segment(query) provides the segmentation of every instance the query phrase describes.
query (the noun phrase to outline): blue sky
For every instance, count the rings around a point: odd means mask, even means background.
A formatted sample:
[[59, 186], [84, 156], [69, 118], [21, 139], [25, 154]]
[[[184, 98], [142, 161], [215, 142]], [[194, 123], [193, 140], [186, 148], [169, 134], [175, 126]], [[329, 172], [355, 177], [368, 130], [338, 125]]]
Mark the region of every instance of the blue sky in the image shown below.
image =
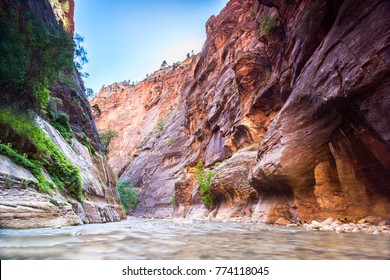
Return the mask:
[[84, 65], [84, 71], [89, 73], [90, 77], [84, 79], [86, 87], [92, 88], [96, 92], [104, 85], [125, 80], [138, 81], [159, 68], [164, 59], [170, 64], [174, 62], [185, 60], [186, 54], [194, 50], [196, 54], [200, 51], [205, 40], [205, 24], [208, 18], [213, 14], [217, 15], [229, 0], [145, 0], [141, 1], [131, 0], [75, 0], [75, 31], [86, 39], [83, 44], [88, 53], [89, 64]]

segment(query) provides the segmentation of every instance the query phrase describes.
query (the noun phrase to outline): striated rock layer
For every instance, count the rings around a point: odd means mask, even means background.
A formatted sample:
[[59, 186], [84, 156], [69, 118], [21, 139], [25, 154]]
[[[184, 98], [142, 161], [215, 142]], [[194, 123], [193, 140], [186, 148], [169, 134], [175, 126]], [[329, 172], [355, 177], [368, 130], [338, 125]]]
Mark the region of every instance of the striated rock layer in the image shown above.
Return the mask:
[[[390, 102], [389, 98], [390, 82], [390, 2], [385, 0], [367, 1], [279, 1], [231, 0], [218, 16], [212, 16], [206, 24], [207, 38], [202, 51], [176, 70], [171, 67], [157, 72], [134, 87], [113, 85], [102, 90], [92, 102], [99, 129], [116, 129], [120, 135], [110, 148], [109, 161], [122, 178], [129, 176], [140, 191], [140, 200], [135, 213], [140, 216], [165, 217], [173, 216], [242, 219], [272, 223], [282, 219], [294, 222], [320, 220], [331, 217], [353, 222], [365, 217], [380, 221], [390, 217]], [[210, 182], [210, 190], [214, 198], [210, 209], [203, 204], [198, 185], [193, 175], [198, 160], [215, 173]]]
[[61, 193], [56, 190], [51, 194], [39, 192], [34, 186], [38, 181], [28, 170], [14, 163], [7, 157], [0, 155], [0, 228], [25, 228], [76, 225], [87, 223], [97, 223], [119, 221], [125, 217], [117, 196], [115, 188], [115, 176], [103, 156], [97, 153], [90, 154], [89, 149], [73, 138], [71, 144], [67, 143], [59, 133], [48, 123], [42, 119], [36, 120], [40, 126], [62, 152], [80, 171], [83, 187], [83, 193], [85, 200], [81, 203], [71, 197]]

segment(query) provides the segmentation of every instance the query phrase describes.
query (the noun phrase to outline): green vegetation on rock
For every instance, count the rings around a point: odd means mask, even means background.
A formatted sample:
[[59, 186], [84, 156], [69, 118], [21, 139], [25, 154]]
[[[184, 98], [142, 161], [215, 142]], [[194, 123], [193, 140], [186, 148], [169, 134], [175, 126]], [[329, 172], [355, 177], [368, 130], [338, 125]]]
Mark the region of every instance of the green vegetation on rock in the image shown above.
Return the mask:
[[74, 135], [69, 123], [69, 116], [65, 113], [61, 113], [63, 112], [56, 114], [52, 120], [50, 122], [53, 127], [58, 130], [67, 142], [70, 143]]
[[2, 106], [12, 107], [27, 111], [43, 112], [46, 107], [50, 97], [48, 88], [58, 79], [60, 72], [65, 71], [74, 72], [73, 59], [73, 42], [66, 32], [61, 29], [46, 24], [22, 3], [24, 1], [9, 1], [5, 0], [0, 2], [0, 36], [1, 40], [0, 49], [0, 88], [2, 96]]
[[108, 130], [103, 130], [99, 132], [100, 138], [102, 143], [104, 147], [105, 153], [108, 154], [109, 148], [109, 146], [113, 139], [114, 139], [119, 136], [119, 133], [117, 131], [110, 129], [106, 129]]
[[59, 205], [58, 201], [54, 199], [50, 199], [50, 203], [51, 203], [56, 206], [60, 206]]
[[47, 108], [47, 114], [50, 120], [50, 124], [60, 132], [60, 133], [68, 143], [71, 143], [71, 139], [75, 136], [74, 135], [69, 122], [69, 116], [65, 113], [62, 112], [57, 108], [64, 103], [62, 101], [61, 99], [56, 97], [50, 96], [49, 103], [48, 101]]
[[267, 15], [262, 15], [260, 18], [260, 34], [264, 36], [269, 34], [273, 28], [277, 27], [279, 23], [278, 23], [277, 19]]
[[[33, 120], [27, 117], [23, 117], [4, 109], [0, 109], [0, 128], [4, 133], [0, 136], [0, 140], [5, 143], [15, 143], [11, 150], [6, 148], [11, 146], [2, 144], [0, 152], [11, 157], [17, 163], [29, 169], [38, 180], [39, 184], [38, 189], [48, 192], [53, 187], [44, 177], [40, 171], [44, 169], [48, 172], [53, 181], [61, 191], [65, 191], [80, 201], [82, 201], [82, 182], [78, 168], [70, 162], [53, 142]], [[21, 156], [24, 152], [25, 156]]]
[[237, 152], [252, 151], [256, 151], [259, 147], [259, 143], [253, 143], [251, 144], [243, 147], [234, 152], [234, 154], [239, 153]]
[[167, 141], [166, 144], [169, 148], [173, 143], [174, 139], [172, 136], [170, 136]]
[[41, 165], [37, 162], [28, 159], [26, 154], [21, 155], [18, 151], [14, 150], [10, 144], [5, 145], [5, 144], [0, 143], [0, 153], [8, 157], [16, 163], [25, 168], [29, 170], [32, 174], [39, 182], [37, 186], [40, 191], [50, 193], [52, 188], [53, 188], [53, 184], [47, 180], [45, 176], [42, 174], [42, 170]]
[[177, 207], [177, 200], [175, 194], [173, 197], [172, 195], [171, 204], [174, 209]]
[[95, 153], [95, 149], [88, 138], [85, 133], [82, 133], [83, 139], [82, 137], [81, 143], [88, 148], [90, 155], [93, 155]]
[[163, 120], [159, 122], [158, 122], [155, 128], [156, 131], [157, 129], [157, 132], [161, 132], [163, 130], [164, 126], [164, 120]]
[[130, 178], [119, 179], [116, 185], [121, 205], [122, 205], [127, 215], [131, 210], [132, 211], [136, 208], [138, 201], [138, 194], [134, 187], [134, 185], [131, 181]]
[[212, 193], [210, 189], [211, 178], [215, 175], [215, 173], [211, 171], [207, 171], [204, 169], [203, 162], [199, 161], [196, 166], [196, 170], [194, 176], [198, 183], [200, 187], [199, 191], [201, 195], [203, 203], [209, 208], [213, 205], [215, 197]]

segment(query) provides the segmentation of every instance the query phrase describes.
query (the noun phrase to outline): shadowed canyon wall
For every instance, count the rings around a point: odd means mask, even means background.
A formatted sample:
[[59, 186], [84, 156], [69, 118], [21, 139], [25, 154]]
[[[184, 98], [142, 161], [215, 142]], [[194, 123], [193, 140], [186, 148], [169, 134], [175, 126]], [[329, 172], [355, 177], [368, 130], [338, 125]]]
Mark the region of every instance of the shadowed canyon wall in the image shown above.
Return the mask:
[[[150, 217], [183, 217], [250, 220], [272, 223], [282, 217], [294, 222], [333, 217], [353, 221], [369, 216], [377, 222], [390, 216], [390, 72], [390, 1], [365, 1], [279, 1], [231, 0], [218, 16], [212, 16], [206, 24], [207, 38], [201, 53], [186, 60], [178, 67], [170, 67], [157, 71], [134, 87], [121, 82], [103, 88], [91, 102], [99, 129], [115, 129], [120, 133], [110, 146], [109, 161], [121, 178], [129, 177], [141, 193], [135, 215]], [[210, 207], [204, 206], [194, 174], [199, 160], [213, 173], [209, 186], [214, 201]]]
[[[90, 106], [86, 97], [83, 83], [78, 72], [64, 71], [62, 80], [57, 82], [50, 87], [50, 100], [55, 100], [57, 104], [55, 109], [50, 109], [50, 102], [46, 110], [40, 113], [32, 111], [28, 113], [33, 117], [23, 119], [21, 115], [25, 113], [14, 109], [17, 105], [1, 103], [0, 108], [0, 144], [4, 145], [0, 148], [0, 228], [23, 228], [61, 226], [116, 221], [123, 219], [125, 215], [119, 202], [115, 187], [116, 177], [103, 155], [99, 152], [102, 148]], [[55, 0], [14, 1], [2, 0], [0, 4], [2, 19], [7, 19], [14, 15], [31, 17], [39, 28], [52, 31], [50, 39], [46, 38], [50, 33], [41, 33], [39, 39], [43, 41], [56, 38], [57, 34], [64, 29], [71, 39], [74, 33], [74, 0], [59, 1]], [[80, 180], [81, 187], [79, 196], [74, 195], [71, 191], [75, 184], [69, 186], [68, 190], [61, 186], [61, 182], [41, 166], [58, 166], [57, 170], [51, 171], [61, 173], [63, 168]], [[68, 117], [72, 136], [68, 140], [53, 126], [51, 118], [47, 112]], [[26, 29], [29, 33], [34, 32], [32, 23], [20, 21], [20, 29]], [[39, 192], [39, 184], [45, 179], [53, 189]], [[22, 126], [14, 121], [26, 121], [25, 127], [35, 132], [19, 131]], [[32, 137], [39, 137], [46, 142], [35, 143]], [[45, 149], [46, 154], [36, 156]], [[73, 178], [60, 178], [65, 181]], [[41, 174], [37, 177], [37, 168]], [[4, 24], [2, 31], [7, 30]], [[5, 95], [1, 87], [3, 99]], [[43, 163], [37, 163], [40, 158]], [[54, 161], [61, 158], [61, 162]], [[25, 42], [28, 48], [29, 42]], [[54, 147], [49, 144], [54, 143]], [[73, 62], [71, 57], [71, 66]]]

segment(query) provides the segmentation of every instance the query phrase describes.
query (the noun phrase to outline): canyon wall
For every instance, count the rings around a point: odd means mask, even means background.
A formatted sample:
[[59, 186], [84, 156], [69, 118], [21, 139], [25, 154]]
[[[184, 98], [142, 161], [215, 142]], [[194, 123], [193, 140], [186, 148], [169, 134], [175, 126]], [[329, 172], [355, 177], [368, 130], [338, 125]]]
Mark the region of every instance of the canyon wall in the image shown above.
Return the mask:
[[[120, 205], [115, 188], [116, 177], [103, 156], [96, 152], [91, 154], [88, 149], [74, 137], [71, 143], [67, 143], [58, 131], [43, 119], [39, 118], [37, 123], [56, 145], [69, 161], [79, 169], [82, 182], [83, 201], [79, 201], [70, 195], [57, 189], [49, 193], [38, 191], [34, 185], [39, 183], [29, 170], [17, 164], [7, 157], [0, 154], [0, 228], [22, 228], [53, 227], [117, 221], [124, 219], [125, 215]], [[52, 183], [54, 181], [49, 175], [45, 174]]]
[[[366, 216], [375, 222], [390, 218], [390, 102], [388, 94], [390, 89], [390, 5], [389, 1], [321, 1], [231, 0], [218, 16], [212, 16], [206, 24], [207, 38], [201, 53], [186, 60], [178, 67], [169, 67], [158, 71], [133, 87], [122, 83], [104, 87], [91, 102], [99, 129], [114, 129], [120, 133], [110, 147], [109, 161], [121, 178], [130, 178], [141, 193], [135, 215], [147, 217], [183, 217], [246, 220], [273, 223], [282, 217], [294, 223], [335, 217], [347, 221], [356, 221]], [[193, 174], [199, 174], [199, 160], [211, 172], [209, 185], [213, 203], [207, 207], [203, 202], [199, 184]]]
[[[20, 104], [2, 103], [0, 109], [0, 228], [24, 228], [61, 226], [118, 221], [126, 217], [120, 205], [115, 187], [116, 178], [101, 151], [102, 148], [90, 106], [86, 97], [83, 83], [78, 72], [67, 69], [62, 74], [62, 78], [50, 87], [50, 100], [45, 112], [24, 112], [15, 109]], [[0, 5], [6, 16], [9, 11], [19, 11], [19, 15], [28, 14], [34, 19], [38, 27], [50, 30], [54, 39], [63, 28], [72, 40], [74, 32], [74, 0], [61, 1], [51, 0], [11, 2], [2, 0]], [[57, 166], [80, 180], [80, 195], [76, 196], [72, 191], [74, 184], [64, 189], [65, 184], [52, 175], [64, 171], [55, 169], [50, 173], [46, 166]], [[60, 122], [55, 119], [55, 115], [62, 116], [62, 120], [69, 118], [69, 128], [71, 135], [68, 140], [51, 124]], [[54, 189], [43, 191], [38, 187], [45, 180]], [[45, 33], [40, 35], [40, 41], [48, 40]], [[42, 169], [40, 178], [37, 177], [36, 168]], [[66, 128], [66, 123], [61, 122], [60, 128]], [[74, 179], [62, 176], [63, 181]], [[29, 130], [20, 131], [23, 125]], [[45, 141], [36, 141], [37, 136]], [[8, 24], [13, 22], [5, 17]], [[21, 121], [26, 124], [17, 124]], [[68, 170], [74, 166], [74, 170]]]

